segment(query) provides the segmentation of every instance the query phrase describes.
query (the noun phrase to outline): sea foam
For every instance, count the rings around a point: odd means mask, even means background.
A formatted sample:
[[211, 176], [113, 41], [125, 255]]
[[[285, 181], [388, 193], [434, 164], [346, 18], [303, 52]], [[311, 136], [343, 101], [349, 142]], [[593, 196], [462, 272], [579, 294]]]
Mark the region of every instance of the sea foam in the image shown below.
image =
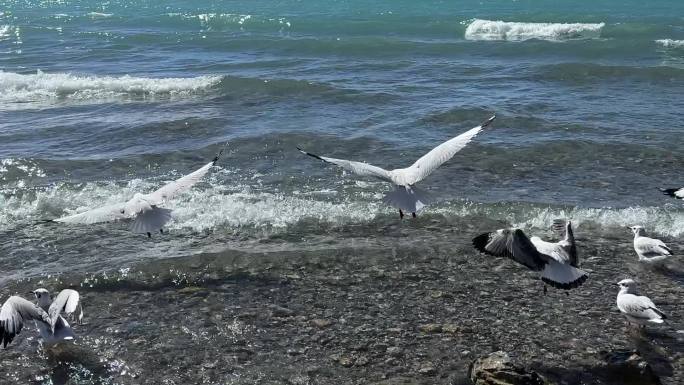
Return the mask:
[[127, 75], [115, 76], [77, 75], [67, 73], [45, 73], [38, 71], [34, 74], [22, 74], [0, 71], [0, 106], [15, 103], [27, 104], [48, 103], [55, 101], [76, 100], [83, 102], [94, 102], [108, 99], [139, 98], [162, 96], [186, 95], [207, 90], [221, 81], [221, 76], [202, 76], [186, 78], [159, 78], [135, 77]]
[[663, 39], [662, 39], [655, 40], [656, 43], [664, 47], [669, 48], [684, 48], [684, 40]]
[[533, 39], [556, 41], [572, 39], [579, 39], [598, 38], [602, 28], [606, 25], [603, 23], [531, 23], [496, 21], [479, 19], [475, 19], [467, 26], [464, 37], [468, 40], [498, 40], [519, 41]]

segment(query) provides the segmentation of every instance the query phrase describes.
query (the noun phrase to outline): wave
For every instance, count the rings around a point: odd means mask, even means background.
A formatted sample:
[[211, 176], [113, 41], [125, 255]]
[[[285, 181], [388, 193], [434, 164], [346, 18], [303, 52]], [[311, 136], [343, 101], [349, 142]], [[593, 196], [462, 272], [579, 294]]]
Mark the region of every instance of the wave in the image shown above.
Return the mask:
[[659, 39], [654, 41], [656, 42], [656, 43], [666, 48], [684, 48], [684, 40], [663, 39]]
[[496, 40], [519, 41], [533, 39], [556, 41], [572, 39], [590, 39], [600, 37], [601, 30], [605, 25], [605, 23], [534, 23], [510, 22], [475, 19], [467, 26], [464, 37], [468, 40]]
[[186, 78], [158, 78], [136, 77], [127, 75], [119, 76], [76, 75], [69, 73], [44, 73], [39, 70], [34, 74], [22, 74], [0, 71], [0, 106], [9, 108], [13, 104], [42, 104], [65, 100], [73, 100], [91, 102], [111, 99], [134, 98], [143, 98], [161, 96], [182, 96], [205, 91], [220, 82], [222, 78], [218, 76], [201, 76]]
[[[240, 179], [234, 170], [221, 169], [213, 173], [208, 180], [164, 206], [172, 209], [174, 221], [167, 227], [182, 232], [201, 232], [217, 230], [261, 236], [287, 234], [345, 232], [347, 226], [360, 226], [362, 232], [395, 222], [396, 212], [381, 202], [382, 191], [386, 186], [376, 183], [336, 184], [332, 190], [309, 187], [291, 191], [277, 191], [265, 188], [257, 181]], [[484, 203], [465, 200], [452, 200], [438, 203], [425, 209], [419, 216], [435, 223], [449, 224], [455, 220], [472, 224], [480, 224], [483, 218], [512, 226], [548, 230], [554, 218], [567, 218], [574, 221], [577, 226], [601, 233], [612, 234], [628, 225], [642, 224], [652, 233], [675, 237], [684, 236], [684, 211], [673, 204], [660, 207], [592, 208], [572, 206], [556, 206], [538, 203], [512, 202]], [[178, 175], [174, 173], [161, 178], [136, 179], [121, 183], [111, 182], [91, 182], [76, 184], [61, 182], [48, 187], [0, 192], [0, 229], [8, 229], [24, 222], [58, 217], [105, 205], [126, 201], [137, 192], [148, 192]]]

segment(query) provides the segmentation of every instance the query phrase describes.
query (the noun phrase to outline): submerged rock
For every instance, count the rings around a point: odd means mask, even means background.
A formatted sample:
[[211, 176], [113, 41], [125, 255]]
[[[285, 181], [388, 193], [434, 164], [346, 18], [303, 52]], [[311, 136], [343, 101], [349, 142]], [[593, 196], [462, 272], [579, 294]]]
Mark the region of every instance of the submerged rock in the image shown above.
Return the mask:
[[658, 385], [661, 383], [659, 378], [654, 372], [650, 364], [643, 359], [637, 352], [631, 351], [619, 351], [615, 352], [608, 352], [603, 354], [602, 364], [599, 368], [606, 380], [610, 383], [629, 385]]
[[504, 352], [499, 351], [490, 354], [490, 355], [476, 359], [470, 366], [468, 375], [474, 385], [543, 385], [548, 383], [540, 375], [535, 372], [527, 370], [512, 363], [508, 355]]

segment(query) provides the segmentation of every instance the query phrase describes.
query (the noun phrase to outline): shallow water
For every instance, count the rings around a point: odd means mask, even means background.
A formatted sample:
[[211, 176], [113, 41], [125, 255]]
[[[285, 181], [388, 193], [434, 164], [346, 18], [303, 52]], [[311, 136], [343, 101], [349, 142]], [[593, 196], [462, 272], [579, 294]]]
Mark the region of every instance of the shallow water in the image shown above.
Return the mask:
[[[21, 280], [35, 286], [47, 276], [81, 284], [83, 277], [118, 273], [163, 262], [166, 270], [184, 271], [188, 259], [201, 266], [206, 253], [292, 257], [342, 255], [332, 266], [340, 269], [352, 255], [385, 260], [388, 250], [412, 246], [403, 237], [426, 247], [411, 255], [431, 257], [434, 244], [449, 244], [460, 257], [470, 253], [469, 239], [480, 231], [516, 225], [549, 236], [553, 218], [571, 218], [590, 245], [605, 237], [629, 244], [631, 234], [623, 226], [638, 224], [669, 243], [678, 254], [684, 230], [684, 205], [657, 192], [656, 187], [684, 187], [680, 165], [684, 163], [684, 98], [684, 3], [675, 1], [557, 2], [541, 6], [535, 1], [442, 2], [380, 1], [371, 3], [356, 1], [166, 2], [162, 4], [122, 0], [103, 3], [91, 1], [9, 1], [0, 10], [0, 285], [5, 295]], [[414, 220], [403, 220], [380, 200], [389, 186], [373, 180], [358, 180], [298, 153], [296, 146], [320, 154], [369, 162], [384, 167], [404, 167], [439, 143], [480, 123], [495, 112], [496, 122], [422, 184], [436, 201]], [[205, 181], [167, 206], [175, 211], [167, 233], [150, 239], [129, 233], [126, 223], [72, 226], [41, 222], [84, 209], [125, 200], [136, 192], [147, 192], [204, 164], [228, 143], [223, 158]], [[662, 287], [681, 281], [669, 276], [646, 275]], [[240, 260], [260, 272], [261, 258], [244, 258]], [[96, 315], [106, 305], [96, 302], [93, 324], [106, 323]], [[617, 263], [610, 280], [629, 274]], [[635, 258], [626, 246], [619, 257], [626, 262]]]

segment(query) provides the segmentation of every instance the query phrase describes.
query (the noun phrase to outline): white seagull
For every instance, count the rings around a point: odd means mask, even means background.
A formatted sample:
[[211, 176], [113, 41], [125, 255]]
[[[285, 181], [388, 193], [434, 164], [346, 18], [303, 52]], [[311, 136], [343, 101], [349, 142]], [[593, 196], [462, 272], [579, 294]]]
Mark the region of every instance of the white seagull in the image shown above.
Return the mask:
[[[587, 273], [578, 268], [578, 257], [571, 222], [567, 221], [565, 225], [565, 237], [557, 243], [546, 242], [537, 237], [528, 238], [521, 229], [500, 229], [494, 232], [481, 234], [473, 239], [473, 244], [476, 249], [483, 253], [499, 257], [507, 257], [525, 266], [534, 271], [540, 272], [542, 281], [554, 287], [567, 290], [578, 287], [588, 278]], [[555, 220], [554, 227], [557, 231], [564, 226]], [[544, 294], [547, 290], [545, 284]]]
[[672, 256], [672, 251], [665, 243], [660, 240], [651, 238], [645, 236], [646, 234], [644, 227], [640, 226], [631, 226], [630, 228], [634, 234], [634, 248], [638, 256], [640, 262], [651, 263], [660, 263]]
[[188, 190], [202, 179], [212, 166], [216, 164], [223, 150], [221, 150], [213, 160], [197, 170], [165, 185], [149, 194], [143, 194], [137, 193], [127, 202], [96, 208], [80, 213], [59, 218], [53, 221], [58, 222], [80, 224], [89, 224], [128, 219], [135, 219], [130, 227], [133, 232], [147, 234], [150, 238], [152, 232], [159, 231], [163, 234], [163, 226], [172, 219], [171, 214], [172, 210], [164, 208], [157, 207], [177, 195]]
[[51, 344], [64, 340], [73, 340], [75, 336], [68, 322], [62, 315], [63, 312], [67, 317], [72, 316], [81, 324], [83, 313], [78, 292], [71, 289], [62, 289], [53, 302], [48, 291], [41, 288], [32, 292], [38, 300], [37, 305], [19, 296], [12, 296], [0, 307], [0, 342], [5, 349], [23, 328], [25, 322], [33, 320], [38, 328], [44, 343]]
[[335, 165], [360, 176], [372, 176], [395, 185], [395, 190], [385, 193], [383, 201], [399, 210], [400, 218], [404, 217], [404, 212], [411, 212], [413, 217], [428, 203], [427, 194], [414, 185], [423, 180], [467, 145], [481, 130], [489, 125], [495, 118], [495, 114], [480, 125], [439, 145], [423, 156], [410, 166], [406, 168], [388, 170], [366, 163], [325, 157], [310, 153], [297, 148], [302, 153]]
[[660, 324], [664, 322], [663, 320], [667, 318], [665, 314], [657, 308], [653, 302], [648, 297], [637, 295], [637, 284], [631, 279], [625, 279], [617, 283], [620, 288], [616, 300], [618, 309], [624, 314], [630, 324], [635, 323], [643, 325], [650, 324]]
[[676, 189], [678, 188], [659, 189], [666, 195], [668, 195], [673, 197], [677, 199], [684, 199], [684, 187]]

